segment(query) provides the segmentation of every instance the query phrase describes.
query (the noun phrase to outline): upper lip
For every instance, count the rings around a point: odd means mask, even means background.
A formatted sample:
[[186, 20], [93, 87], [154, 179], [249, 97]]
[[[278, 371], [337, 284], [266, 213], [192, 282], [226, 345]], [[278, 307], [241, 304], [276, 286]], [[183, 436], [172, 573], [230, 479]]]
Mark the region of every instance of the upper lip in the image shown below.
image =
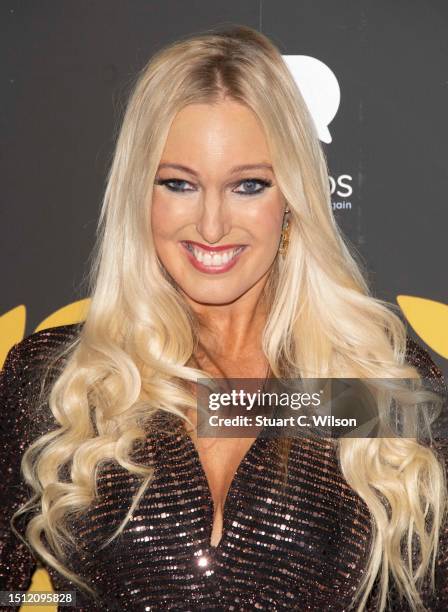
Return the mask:
[[213, 252], [220, 251], [224, 251], [246, 246], [242, 244], [229, 244], [217, 246], [211, 246], [207, 245], [197, 242], [189, 240], [185, 240], [182, 242], [194, 245], [204, 250]]

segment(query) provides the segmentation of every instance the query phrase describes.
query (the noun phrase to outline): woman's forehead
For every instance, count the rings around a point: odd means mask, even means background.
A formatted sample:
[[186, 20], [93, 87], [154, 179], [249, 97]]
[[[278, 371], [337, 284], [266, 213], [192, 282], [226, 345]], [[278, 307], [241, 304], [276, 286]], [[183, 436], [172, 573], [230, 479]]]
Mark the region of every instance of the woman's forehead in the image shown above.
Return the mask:
[[265, 165], [265, 170], [272, 170], [271, 156], [263, 127], [255, 114], [249, 108], [235, 102], [226, 101], [218, 104], [193, 104], [183, 108], [176, 116], [171, 124], [161, 159], [161, 164], [176, 164], [185, 166], [198, 172], [208, 169], [214, 173], [226, 169], [226, 173], [242, 171], [238, 166]]

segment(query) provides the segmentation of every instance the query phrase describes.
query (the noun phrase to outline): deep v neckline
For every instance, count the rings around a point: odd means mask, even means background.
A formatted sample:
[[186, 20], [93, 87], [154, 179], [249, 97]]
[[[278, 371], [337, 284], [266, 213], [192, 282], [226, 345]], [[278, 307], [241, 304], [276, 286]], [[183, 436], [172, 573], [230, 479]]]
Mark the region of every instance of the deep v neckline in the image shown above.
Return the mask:
[[[222, 514], [221, 521], [222, 523], [221, 536], [217, 544], [214, 545], [210, 542], [214, 531], [216, 516], [216, 511], [210, 484], [196, 444], [186, 429], [180, 418], [180, 431], [185, 436], [188, 447], [194, 459], [196, 471], [199, 476], [206, 497], [208, 514], [207, 529], [207, 544], [210, 550], [218, 551], [222, 548], [224, 540], [227, 534], [227, 527], [230, 520], [234, 494], [241, 478], [241, 474], [245, 466], [259, 446], [265, 426], [261, 428], [257, 436], [248, 449], [239, 463], [233, 475], [222, 504]], [[267, 371], [264, 379], [263, 390], [271, 373], [270, 365], [268, 364]]]
[[222, 505], [222, 527], [220, 541], [215, 545], [211, 544], [211, 537], [214, 530], [215, 518], [216, 520], [214, 503], [209, 482], [197, 448], [193, 440], [181, 423], [190, 452], [194, 458], [196, 471], [200, 478], [206, 498], [208, 511], [207, 530], [207, 544], [210, 549], [216, 551], [221, 549], [228, 531], [228, 526], [232, 516], [233, 503], [235, 494], [240, 482], [244, 468], [260, 445], [262, 438], [260, 434], [264, 430], [264, 426], [257, 437], [252, 443], [240, 462], [233, 475]]
[[165, 432], [177, 436], [184, 442], [187, 453], [192, 459], [194, 472], [191, 476], [192, 480], [198, 480], [204, 493], [204, 497], [206, 509], [206, 523], [207, 547], [216, 553], [221, 550], [227, 538], [235, 505], [235, 497], [241, 482], [245, 468], [250, 461], [261, 447], [271, 440], [261, 434], [266, 430], [265, 425], [261, 428], [257, 437], [246, 452], [235, 471], [226, 494], [222, 509], [222, 527], [221, 538], [216, 546], [210, 543], [213, 531], [215, 518], [215, 510], [210, 485], [198, 451], [193, 440], [185, 428], [183, 419], [176, 415], [162, 411], [153, 418], [165, 427], [167, 424], [166, 419], [175, 421], [168, 425], [169, 433], [165, 428]]

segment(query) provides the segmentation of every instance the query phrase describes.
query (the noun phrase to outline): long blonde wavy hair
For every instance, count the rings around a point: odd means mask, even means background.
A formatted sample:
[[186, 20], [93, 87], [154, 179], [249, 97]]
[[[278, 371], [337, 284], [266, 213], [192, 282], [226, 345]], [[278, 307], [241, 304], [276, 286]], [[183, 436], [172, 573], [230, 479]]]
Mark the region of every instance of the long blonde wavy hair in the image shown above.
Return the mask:
[[[310, 113], [278, 49], [262, 34], [248, 27], [235, 26], [201, 33], [174, 42], [154, 55], [138, 76], [126, 108], [109, 174], [100, 216], [92, 266], [88, 278], [90, 307], [80, 335], [65, 350], [66, 362], [48, 392], [48, 405], [59, 427], [37, 439], [25, 452], [21, 470], [35, 494], [16, 515], [33, 508], [35, 512], [27, 526], [26, 539], [42, 560], [80, 586], [94, 592], [63, 563], [66, 546], [73, 538], [64, 520], [68, 515], [86, 510], [95, 498], [98, 468], [111, 459], [142, 479], [125, 519], [112, 537], [121, 533], [153, 476], [153, 468], [132, 461], [134, 445], [145, 438], [146, 421], [159, 409], [185, 418], [185, 408], [196, 408], [196, 400], [184, 385], [208, 374], [187, 365], [195, 351], [199, 330], [197, 319], [167, 275], [157, 258], [151, 232], [151, 191], [172, 119], [184, 106], [194, 103], [214, 103], [226, 96], [251, 108], [264, 125], [277, 181], [291, 212], [290, 245], [285, 259], [276, 258], [263, 294], [269, 300], [269, 312], [261, 343], [274, 377], [320, 377], [419, 378], [418, 370], [405, 362], [406, 328], [393, 306], [371, 295], [361, 264], [337, 227], [332, 211], [327, 164]], [[380, 610], [384, 609], [391, 574], [414, 610], [422, 604], [418, 587], [429, 571], [433, 585], [438, 541], [447, 499], [444, 469], [436, 454], [415, 437], [392, 438], [341, 438], [335, 442], [342, 475], [367, 506], [372, 517], [373, 537], [368, 564], [354, 599], [362, 611], [376, 579], [380, 575]], [[416, 571], [400, 547], [417, 536], [420, 547], [420, 563]], [[69, 469], [70, 481], [60, 479], [63, 465]], [[425, 527], [428, 514], [434, 517], [429, 528]], [[44, 533], [48, 547], [41, 540]]]

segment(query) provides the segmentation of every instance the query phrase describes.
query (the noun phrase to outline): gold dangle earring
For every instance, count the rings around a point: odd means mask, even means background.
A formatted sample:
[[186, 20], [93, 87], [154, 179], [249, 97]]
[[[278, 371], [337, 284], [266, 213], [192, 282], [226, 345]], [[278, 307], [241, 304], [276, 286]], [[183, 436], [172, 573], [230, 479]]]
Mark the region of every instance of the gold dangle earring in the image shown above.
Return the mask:
[[[285, 259], [289, 244], [290, 225], [288, 217], [283, 226], [281, 235], [281, 239], [280, 243], [279, 252], [284, 259]], [[290, 212], [288, 209], [284, 212], [286, 213]]]

